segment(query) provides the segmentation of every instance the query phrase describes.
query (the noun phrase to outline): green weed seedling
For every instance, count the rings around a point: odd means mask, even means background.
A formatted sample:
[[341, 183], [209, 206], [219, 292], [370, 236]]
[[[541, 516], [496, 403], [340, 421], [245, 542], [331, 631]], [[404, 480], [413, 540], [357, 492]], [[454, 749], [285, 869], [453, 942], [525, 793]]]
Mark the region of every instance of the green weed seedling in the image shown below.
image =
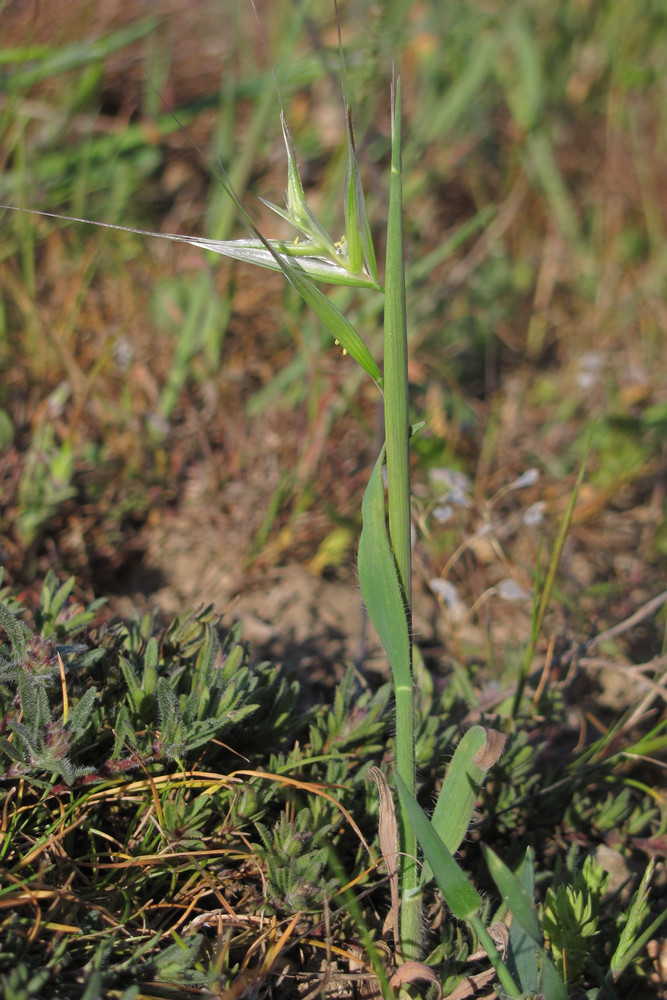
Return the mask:
[[609, 876], [600, 866], [596, 866], [592, 858], [588, 856], [579, 871], [564, 883], [548, 888], [544, 900], [542, 926], [549, 939], [556, 964], [565, 981], [575, 981], [582, 971], [591, 948], [590, 938], [598, 933], [600, 899], [604, 895], [605, 885]]

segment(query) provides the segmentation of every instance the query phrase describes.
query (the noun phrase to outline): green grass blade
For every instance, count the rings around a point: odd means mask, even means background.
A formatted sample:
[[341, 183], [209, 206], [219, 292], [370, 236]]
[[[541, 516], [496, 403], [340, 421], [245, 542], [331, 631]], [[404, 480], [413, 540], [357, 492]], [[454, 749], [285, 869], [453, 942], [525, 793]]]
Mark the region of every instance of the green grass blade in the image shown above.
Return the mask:
[[409, 425], [407, 359], [407, 330], [402, 208], [401, 153], [401, 81], [399, 76], [396, 81], [392, 113], [392, 153], [387, 238], [385, 283], [385, 349], [384, 353], [385, 401], [385, 424], [387, 456], [388, 502], [389, 531], [391, 543], [407, 607], [411, 608], [411, 549], [410, 524]]
[[479, 915], [483, 902], [481, 897], [439, 836], [398, 772], [394, 772], [402, 806], [414, 828], [417, 838], [427, 860], [433, 869], [434, 875], [447, 904], [455, 917], [470, 922], [487, 954], [508, 997], [519, 998], [521, 992], [503, 961]]
[[527, 135], [526, 143], [531, 165], [543, 189], [550, 206], [564, 236], [574, 246], [581, 245], [580, 227], [575, 204], [560, 171], [554, 150], [547, 134], [543, 130]]
[[[414, 705], [409, 628], [407, 612], [386, 527], [382, 469], [385, 451], [383, 447], [374, 468], [362, 503], [363, 525], [358, 554], [359, 578], [363, 597], [369, 614], [388, 656], [393, 674], [396, 708], [396, 741], [397, 767], [410, 791], [414, 791]], [[402, 894], [401, 923], [401, 948], [404, 959], [417, 957], [419, 948], [421, 913], [421, 895], [418, 891], [419, 875], [416, 862], [417, 842], [413, 826], [401, 809], [401, 890]]]
[[531, 897], [522, 884], [498, 856], [487, 846], [482, 844], [482, 850], [491, 875], [512, 915], [513, 922], [517, 921], [520, 926], [535, 944], [541, 956], [542, 984], [545, 1000], [567, 1000], [567, 990], [553, 963], [542, 946], [542, 936], [537, 911]]
[[621, 934], [620, 940], [610, 962], [610, 969], [606, 981], [613, 981], [619, 978], [627, 967], [654, 936], [661, 925], [667, 918], [667, 910], [663, 911], [641, 934], [638, 933], [648, 911], [648, 895], [655, 868], [655, 860], [652, 858], [647, 866], [639, 886], [632, 900], [625, 926]]
[[[452, 854], [457, 851], [469, 827], [478, 796], [489, 769], [497, 762], [506, 740], [503, 735], [480, 726], [474, 726], [463, 736], [456, 749], [447, 771], [431, 821], [436, 831]], [[427, 861], [422, 870], [420, 883], [424, 884], [434, 875]]]
[[345, 905], [352, 919], [369, 960], [378, 979], [382, 997], [386, 1000], [392, 1000], [396, 996], [389, 983], [385, 962], [383, 960], [384, 953], [379, 948], [370, 931], [362, 909], [354, 893], [349, 887], [349, 877], [344, 870], [334, 848], [329, 849], [329, 862], [342, 888], [336, 895], [341, 896]]
[[[386, 527], [382, 470], [385, 452], [383, 448], [375, 464], [362, 504], [363, 526], [359, 545], [358, 562], [359, 578], [363, 597], [369, 614], [388, 656], [393, 674], [396, 705], [397, 749], [397, 768], [412, 793], [414, 789], [414, 709], [409, 628], [406, 608]], [[401, 923], [401, 947], [403, 958], [412, 958], [418, 955], [420, 936], [421, 896], [417, 891], [418, 873], [416, 861], [417, 843], [413, 827], [401, 809], [401, 890], [402, 894]]]
[[446, 135], [452, 131], [466, 111], [472, 107], [478, 99], [479, 92], [493, 71], [499, 45], [499, 39], [489, 32], [477, 38], [466, 63], [465, 68], [444, 92], [437, 106], [429, 107], [429, 114], [422, 119], [421, 132], [431, 137]]
[[570, 496], [564, 517], [562, 521], [550, 560], [544, 585], [534, 616], [531, 639], [527, 647], [521, 672], [517, 682], [516, 692], [514, 698], [512, 713], [514, 718], [518, 714], [525, 684], [534, 652], [541, 630], [544, 619], [551, 597], [561, 557], [572, 520], [580, 486], [583, 480], [588, 455], [592, 442], [589, 440], [577, 477], [574, 487]]
[[321, 246], [331, 257], [336, 258], [336, 249], [333, 241], [326, 230], [308, 207], [299, 173], [293, 143], [284, 115], [281, 111], [281, 122], [288, 160], [287, 205], [287, 212], [290, 219], [297, 228], [315, 238]]
[[[512, 959], [519, 983], [526, 992], [533, 993], [537, 992], [539, 980], [538, 973], [537, 952], [534, 942], [521, 926], [517, 920], [512, 920], [509, 931], [509, 938]], [[534, 854], [532, 848], [527, 848], [523, 863], [519, 880], [530, 899], [534, 899], [535, 881]]]
[[542, 988], [544, 1000], [568, 1000], [568, 994], [567, 989], [550, 957], [541, 948], [542, 954]]
[[382, 376], [375, 360], [359, 334], [340, 311], [302, 272], [299, 265], [282, 259], [281, 264], [285, 275], [320, 321], [342, 347], [382, 389]]
[[500, 893], [510, 910], [513, 917], [536, 944], [541, 945], [542, 939], [538, 915], [533, 901], [517, 878], [492, 849], [482, 843], [482, 850], [491, 875]]
[[60, 74], [73, 71], [97, 62], [147, 36], [156, 28], [158, 21], [154, 18], [148, 18], [137, 23], [102, 37], [73, 43], [60, 49], [49, 47], [23, 47], [16, 49], [6, 50], [2, 55], [1, 62], [5, 65], [11, 65], [23, 60], [29, 64], [0, 73], [0, 88], [4, 91], [28, 88]]
[[386, 529], [383, 479], [382, 474], [385, 452], [383, 448], [376, 462], [363, 498], [362, 509], [363, 524], [358, 553], [358, 570], [362, 595], [370, 617], [389, 659], [394, 679], [395, 689], [412, 689], [410, 663], [408, 623], [402, 594]]
[[345, 218], [346, 246], [352, 272], [361, 270], [363, 263], [363, 254], [361, 232], [358, 222], [358, 196], [356, 162], [354, 155], [352, 128], [348, 108], [348, 173], [346, 189], [345, 212]]
[[395, 770], [395, 778], [401, 802], [409, 818], [425, 856], [430, 865], [447, 904], [452, 913], [457, 919], [466, 920], [479, 913], [484, 901], [436, 832], [427, 816], [421, 808], [399, 773]]
[[[402, 209], [401, 144], [401, 80], [398, 76], [393, 89], [391, 122], [392, 146], [385, 274], [384, 361], [385, 395], [385, 430], [386, 442], [389, 538], [409, 630], [411, 626], [411, 535], [409, 441], [410, 437], [408, 396], [406, 299]], [[409, 860], [416, 855], [415, 830], [401, 809], [402, 870], [401, 879], [403, 902], [401, 914], [401, 934], [404, 959], [418, 958], [421, 935], [421, 898], [417, 865]], [[404, 671], [409, 679], [396, 684], [396, 740], [398, 772], [412, 794], [415, 788], [415, 742], [414, 697], [412, 679], [412, 647], [410, 641]]]

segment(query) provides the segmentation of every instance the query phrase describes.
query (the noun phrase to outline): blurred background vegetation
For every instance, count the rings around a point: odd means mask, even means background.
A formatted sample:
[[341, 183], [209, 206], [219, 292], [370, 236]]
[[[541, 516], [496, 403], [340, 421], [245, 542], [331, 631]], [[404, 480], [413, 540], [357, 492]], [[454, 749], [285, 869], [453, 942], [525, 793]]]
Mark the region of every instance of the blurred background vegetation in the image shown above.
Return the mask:
[[[509, 597], [530, 593], [538, 566], [544, 566], [589, 442], [593, 443], [561, 569], [561, 607], [582, 633], [620, 620], [662, 588], [667, 541], [665, 513], [667, 196], [664, 188], [667, 13], [659, 0], [583, 0], [456, 3], [342, 0], [340, 15], [361, 165], [380, 255], [387, 195], [391, 66], [403, 74], [406, 115], [404, 153], [412, 396], [415, 418], [427, 418], [414, 453], [416, 556], [423, 605], [422, 638], [437, 658], [445, 638], [496, 648], [525, 635], [531, 608]], [[157, 604], [173, 613], [205, 599], [222, 607], [269, 571], [298, 563], [314, 576], [355, 586], [353, 567], [362, 491], [378, 441], [378, 399], [280, 279], [178, 244], [15, 212], [4, 212], [0, 237], [0, 556], [8, 580], [31, 591], [48, 570], [75, 575], [83, 597], [112, 595], [111, 610]], [[2, 96], [0, 202], [142, 228], [220, 238], [246, 235], [214, 174], [220, 160], [266, 235], [285, 235], [257, 197], [283, 200], [285, 163], [270, 53], [312, 205], [330, 227], [341, 226], [345, 153], [340, 64], [333, 3], [258, 3], [266, 46], [248, 5], [224, 0], [94, 2], [65, 0], [56, 5], [5, 3], [0, 9]], [[332, 294], [377, 351], [380, 346], [380, 298], [338, 289]], [[661, 636], [643, 631], [638, 656], [661, 651]], [[532, 467], [540, 476], [506, 489]]]

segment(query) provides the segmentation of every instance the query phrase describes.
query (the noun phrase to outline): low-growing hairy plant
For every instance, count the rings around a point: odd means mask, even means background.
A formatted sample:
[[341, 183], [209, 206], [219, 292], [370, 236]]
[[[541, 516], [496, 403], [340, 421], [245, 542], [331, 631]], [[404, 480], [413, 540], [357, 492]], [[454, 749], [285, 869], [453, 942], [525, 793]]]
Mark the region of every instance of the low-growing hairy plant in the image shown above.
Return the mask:
[[[99, 602], [86, 609], [64, 607], [74, 582], [72, 578], [56, 590], [55, 575], [48, 574], [35, 620], [50, 635], [44, 639], [29, 629], [13, 609], [0, 602], [0, 622], [9, 640], [11, 653], [0, 654], [0, 709], [3, 729], [13, 736], [0, 739], [0, 750], [14, 762], [5, 770], [5, 777], [50, 773], [70, 785], [85, 776], [91, 780], [135, 770], [157, 762], [181, 761], [228, 730], [248, 731], [247, 720], [262, 708], [264, 735], [273, 733], [277, 745], [293, 723], [296, 686], [280, 676], [278, 669], [266, 663], [250, 670], [247, 651], [240, 641], [240, 626], [234, 627], [220, 640], [216, 617], [206, 608], [178, 619], [159, 638], [149, 617], [137, 627], [120, 624], [107, 632], [102, 646], [89, 650], [85, 644], [57, 645], [58, 638], [75, 638], [92, 619]], [[98, 688], [89, 684], [88, 675], [96, 672], [116, 698], [110, 703], [102, 699]]]
[[287, 811], [282, 813], [277, 825], [270, 830], [262, 824], [256, 824], [263, 843], [267, 866], [267, 899], [272, 909], [288, 913], [307, 910], [317, 904], [322, 905], [323, 894], [333, 892], [336, 886], [335, 880], [325, 881], [323, 874], [328, 864], [329, 851], [328, 846], [332, 828], [330, 824], [314, 822], [310, 808], [304, 807], [292, 818]]

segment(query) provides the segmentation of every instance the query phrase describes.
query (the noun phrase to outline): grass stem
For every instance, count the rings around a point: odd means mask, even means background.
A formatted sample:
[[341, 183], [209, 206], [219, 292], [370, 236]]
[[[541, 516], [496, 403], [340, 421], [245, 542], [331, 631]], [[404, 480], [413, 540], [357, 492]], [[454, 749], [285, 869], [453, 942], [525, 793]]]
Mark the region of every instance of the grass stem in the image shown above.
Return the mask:
[[[392, 102], [392, 155], [386, 253], [384, 371], [389, 536], [403, 596], [409, 633], [411, 633], [411, 558], [410, 511], [409, 433], [406, 300], [403, 240], [401, 160], [401, 80], [397, 77]], [[401, 809], [402, 883], [401, 936], [404, 959], [418, 958], [421, 918], [421, 898], [418, 891], [417, 844], [416, 834], [405, 814]], [[408, 662], [401, 665], [400, 677], [394, 664], [397, 737], [397, 769], [412, 794], [415, 790], [415, 739], [412, 673], [412, 641], [408, 646]]]

